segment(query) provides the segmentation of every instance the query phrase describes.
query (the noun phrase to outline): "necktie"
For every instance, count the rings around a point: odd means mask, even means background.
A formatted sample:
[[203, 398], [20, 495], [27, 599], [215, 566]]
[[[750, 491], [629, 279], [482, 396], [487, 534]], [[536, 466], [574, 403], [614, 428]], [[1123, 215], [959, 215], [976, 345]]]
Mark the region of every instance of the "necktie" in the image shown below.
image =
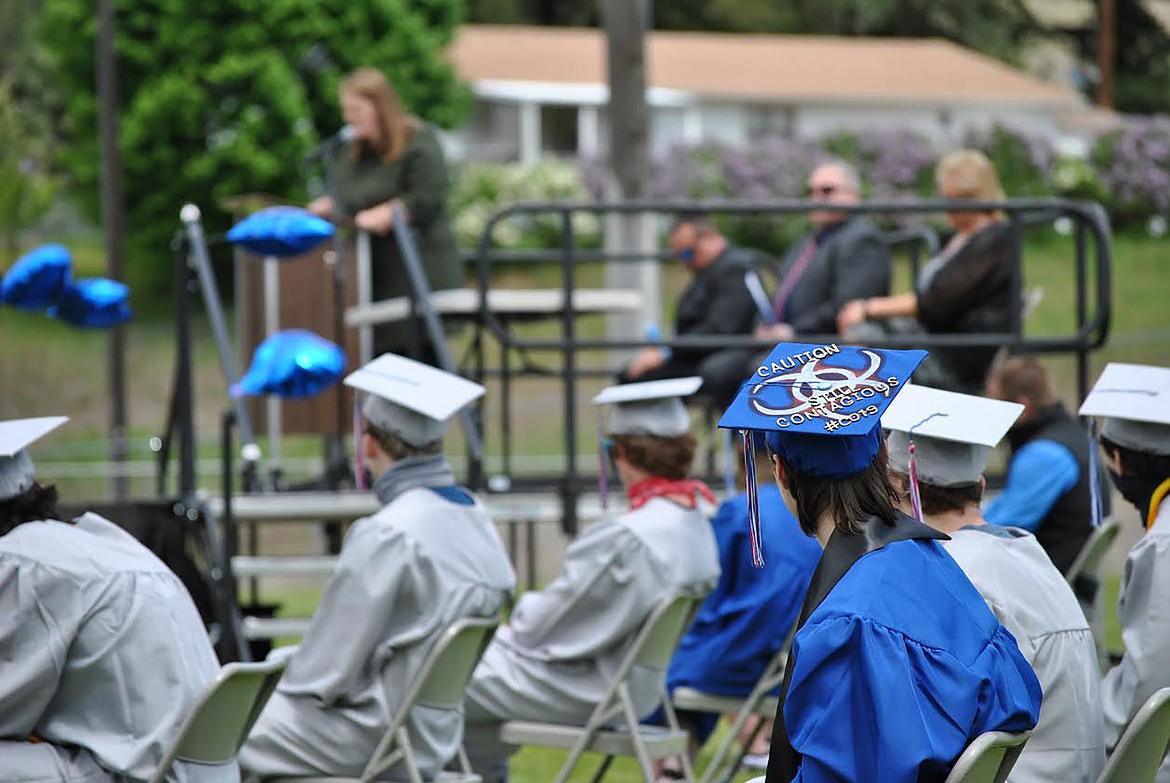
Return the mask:
[[800, 254], [783, 280], [773, 300], [777, 323], [785, 323], [785, 310], [792, 293], [816, 253], [817, 243], [814, 237], [810, 237], [807, 241]]

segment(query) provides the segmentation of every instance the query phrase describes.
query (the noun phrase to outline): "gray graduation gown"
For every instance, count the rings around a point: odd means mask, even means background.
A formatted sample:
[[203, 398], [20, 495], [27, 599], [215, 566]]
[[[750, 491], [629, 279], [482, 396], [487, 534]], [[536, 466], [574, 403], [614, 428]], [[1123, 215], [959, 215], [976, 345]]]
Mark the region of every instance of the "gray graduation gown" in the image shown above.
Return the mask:
[[[0, 781], [124, 782], [145, 780], [152, 774], [205, 686], [216, 676], [219, 666], [200, 618], [184, 585], [157, 557], [124, 530], [92, 513], [72, 524], [50, 521], [24, 523], [0, 539]], [[235, 764], [208, 766], [178, 762], [168, 780], [178, 783], [234, 783], [240, 779]], [[43, 739], [41, 744], [28, 743], [29, 734]]]
[[[699, 510], [687, 510], [663, 498], [654, 498], [637, 510], [594, 523], [567, 548], [562, 572], [544, 591], [526, 593], [518, 603], [508, 626], [499, 630], [474, 675], [467, 695], [477, 714], [485, 711], [498, 719], [572, 723], [584, 722], [598, 703], [633, 638], [654, 606], [679, 587], [709, 590], [718, 579], [720, 568], [716, 542], [709, 522]], [[665, 672], [636, 671], [631, 683], [636, 707], [643, 716], [653, 710]]]
[[987, 602], [994, 614], [1016, 639], [1020, 649], [1033, 668], [1042, 687], [1043, 699], [1038, 723], [1008, 779], [1009, 783], [1094, 783], [1106, 760], [1096, 648], [1092, 632], [1073, 592], [1033, 535], [1019, 529], [989, 526], [963, 528], [943, 544]]
[[[1162, 502], [1153, 524], [1127, 555], [1118, 604], [1118, 616], [1126, 653], [1120, 663], [1107, 672], [1102, 682], [1102, 693], [1107, 745], [1112, 748], [1129, 722], [1148, 698], [1161, 688], [1170, 687], [1170, 498]], [[1163, 763], [1156, 778], [1157, 783], [1170, 783], [1170, 761]]]
[[[399, 495], [374, 516], [357, 521], [348, 532], [339, 560], [301, 644], [292, 655], [286, 671], [239, 756], [242, 768], [262, 777], [284, 775], [359, 775], [368, 762], [436, 637], [459, 618], [496, 616], [515, 589], [515, 574], [497, 532], [482, 504], [462, 505], [450, 502], [428, 488], [412, 488]], [[463, 738], [463, 712], [418, 705], [411, 711], [408, 727], [422, 776], [429, 779], [454, 757]]]

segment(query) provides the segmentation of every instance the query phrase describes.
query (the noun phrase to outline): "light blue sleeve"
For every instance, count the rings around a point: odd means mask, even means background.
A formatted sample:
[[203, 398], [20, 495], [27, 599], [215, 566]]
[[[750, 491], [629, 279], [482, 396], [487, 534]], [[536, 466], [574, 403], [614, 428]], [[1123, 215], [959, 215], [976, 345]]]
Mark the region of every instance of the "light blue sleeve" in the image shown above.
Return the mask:
[[1039, 439], [1026, 444], [1015, 454], [1009, 466], [1005, 488], [1002, 493], [988, 503], [984, 509], [984, 518], [990, 523], [1003, 526], [1012, 526], [1034, 531], [1060, 497], [1076, 485], [1080, 470], [1075, 457], [1068, 448], [1051, 440]]

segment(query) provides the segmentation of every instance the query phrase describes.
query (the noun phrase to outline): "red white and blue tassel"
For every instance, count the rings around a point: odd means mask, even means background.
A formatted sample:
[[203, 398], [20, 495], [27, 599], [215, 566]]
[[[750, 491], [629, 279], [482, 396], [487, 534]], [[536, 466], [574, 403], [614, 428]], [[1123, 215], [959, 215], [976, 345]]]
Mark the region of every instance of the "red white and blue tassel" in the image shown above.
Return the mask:
[[911, 506], [915, 519], [921, 522], [923, 518], [922, 506], [918, 480], [918, 474], [916, 454], [916, 447], [911, 436], [908, 449], [909, 453], [909, 494]]
[[751, 551], [751, 559], [754, 567], [761, 568], [765, 565], [762, 547], [762, 531], [759, 506], [758, 488], [756, 478], [756, 458], [752, 434], [750, 430], [741, 430], [741, 436], [743, 445], [748, 508], [748, 528]]

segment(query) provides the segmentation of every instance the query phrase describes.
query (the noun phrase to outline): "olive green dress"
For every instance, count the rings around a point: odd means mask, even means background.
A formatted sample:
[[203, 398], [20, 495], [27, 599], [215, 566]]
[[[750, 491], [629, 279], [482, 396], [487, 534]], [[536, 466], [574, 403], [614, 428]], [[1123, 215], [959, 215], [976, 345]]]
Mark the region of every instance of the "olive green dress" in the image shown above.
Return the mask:
[[[447, 210], [448, 172], [438, 137], [432, 128], [424, 125], [413, 133], [403, 154], [394, 162], [384, 163], [375, 152], [364, 146], [357, 161], [353, 156], [353, 142], [341, 147], [333, 159], [335, 198], [343, 216], [350, 218], [358, 212], [396, 198], [404, 203], [409, 213], [414, 236], [430, 288], [434, 291], [462, 287], [463, 279], [458, 250]], [[392, 233], [372, 236], [372, 292], [374, 301], [410, 295], [410, 281], [395, 237]], [[414, 357], [432, 364], [434, 354], [422, 336], [425, 332], [421, 324], [414, 326], [408, 320], [377, 326], [374, 331], [375, 356], [388, 351]], [[416, 338], [422, 351], [414, 350]]]

